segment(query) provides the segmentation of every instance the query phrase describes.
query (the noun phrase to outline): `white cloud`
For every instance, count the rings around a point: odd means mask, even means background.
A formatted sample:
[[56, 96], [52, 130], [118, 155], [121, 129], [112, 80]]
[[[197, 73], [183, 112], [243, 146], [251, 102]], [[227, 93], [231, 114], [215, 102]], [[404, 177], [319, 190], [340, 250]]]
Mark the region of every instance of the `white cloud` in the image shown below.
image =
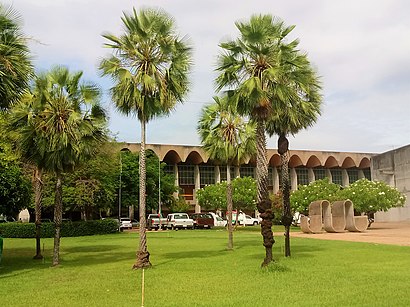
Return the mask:
[[[409, 2], [395, 0], [363, 1], [326, 1], [322, 0], [300, 1], [252, 1], [238, 0], [220, 1], [216, 0], [186, 1], [146, 0], [137, 2], [129, 0], [118, 1], [106, 0], [20, 0], [4, 2], [12, 5], [23, 16], [25, 33], [41, 43], [31, 43], [36, 65], [39, 69], [46, 69], [53, 64], [65, 64], [76, 70], [84, 70], [87, 78], [93, 79], [107, 89], [110, 82], [98, 78], [97, 63], [108, 51], [102, 47], [104, 40], [101, 35], [105, 30], [119, 35], [121, 28], [122, 11], [130, 12], [133, 6], [159, 6], [174, 16], [181, 34], [187, 34], [194, 45], [194, 55], [193, 86], [186, 105], [178, 107], [175, 113], [168, 118], [155, 120], [148, 127], [148, 142], [162, 143], [197, 144], [196, 125], [202, 103], [211, 101], [214, 91], [213, 83], [215, 62], [219, 42], [237, 36], [234, 21], [249, 18], [252, 13], [268, 13], [279, 16], [288, 24], [296, 24], [293, 37], [300, 37], [300, 47], [308, 52], [311, 60], [322, 77], [324, 98], [323, 115], [315, 126], [291, 139], [291, 147], [296, 149], [339, 150], [352, 151], [379, 152], [408, 144], [410, 132], [410, 62], [408, 58], [410, 51], [410, 42], [407, 38], [410, 31]], [[114, 111], [114, 107], [110, 106], [111, 128], [120, 140], [139, 141], [139, 125], [135, 119], [126, 119]], [[276, 147], [276, 139], [268, 141], [271, 147]]]

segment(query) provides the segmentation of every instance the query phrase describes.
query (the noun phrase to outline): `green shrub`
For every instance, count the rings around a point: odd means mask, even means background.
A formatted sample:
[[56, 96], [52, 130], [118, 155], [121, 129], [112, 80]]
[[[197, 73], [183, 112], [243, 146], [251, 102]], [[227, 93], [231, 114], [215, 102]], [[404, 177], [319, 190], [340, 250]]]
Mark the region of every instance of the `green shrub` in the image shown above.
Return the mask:
[[[63, 222], [61, 232], [61, 237], [72, 237], [114, 233], [118, 231], [118, 224], [117, 220], [107, 219], [105, 220], [79, 221], [77, 222]], [[0, 233], [3, 237], [10, 238], [35, 238], [35, 223], [26, 223], [14, 222], [12, 223], [4, 223], [0, 224]], [[41, 237], [46, 238], [50, 238], [54, 236], [54, 223], [42, 223]]]

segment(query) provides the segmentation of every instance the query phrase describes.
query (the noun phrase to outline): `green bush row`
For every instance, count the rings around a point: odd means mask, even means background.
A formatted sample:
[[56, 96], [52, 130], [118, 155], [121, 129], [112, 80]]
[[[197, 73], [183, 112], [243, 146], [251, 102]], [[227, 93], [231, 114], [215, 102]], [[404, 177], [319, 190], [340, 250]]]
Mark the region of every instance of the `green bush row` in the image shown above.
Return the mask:
[[[61, 237], [72, 237], [114, 233], [118, 231], [118, 222], [114, 220], [107, 219], [103, 220], [80, 221], [74, 222], [63, 222], [61, 230]], [[0, 235], [5, 238], [35, 238], [35, 223], [27, 223], [13, 222], [11, 223], [0, 223]], [[54, 223], [47, 222], [42, 224], [41, 231], [41, 238], [49, 238], [54, 237]]]

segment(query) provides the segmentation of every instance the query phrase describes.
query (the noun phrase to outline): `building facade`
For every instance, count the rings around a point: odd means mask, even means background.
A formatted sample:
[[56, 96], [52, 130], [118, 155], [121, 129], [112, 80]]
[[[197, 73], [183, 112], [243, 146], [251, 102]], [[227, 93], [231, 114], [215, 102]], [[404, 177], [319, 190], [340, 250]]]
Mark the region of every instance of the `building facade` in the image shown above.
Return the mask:
[[[313, 181], [327, 177], [333, 182], [345, 187], [355, 181], [362, 178], [371, 179], [371, 161], [373, 154], [365, 153], [313, 151], [291, 150], [289, 163], [291, 186], [292, 190], [297, 189], [298, 184], [308, 184]], [[179, 186], [186, 201], [192, 205], [191, 211], [200, 212], [200, 207], [197, 202], [195, 194], [197, 190], [207, 185], [226, 180], [226, 166], [210, 159], [204, 150], [198, 146], [147, 144], [146, 149], [154, 152], [162, 162], [167, 164], [166, 171], [173, 174], [176, 180], [175, 184]], [[276, 149], [267, 149], [267, 156], [269, 163], [269, 190], [275, 193], [279, 191], [279, 177], [280, 157]], [[249, 176], [255, 178], [256, 174], [256, 158], [251, 158], [242, 165], [231, 168], [231, 178]], [[140, 143], [122, 143], [122, 150], [128, 150], [135, 152], [140, 151]]]
[[406, 195], [407, 199], [404, 207], [394, 208], [391, 209], [386, 212], [377, 212], [375, 216], [376, 221], [390, 222], [393, 221], [410, 221], [410, 145], [408, 145], [403, 147], [377, 155], [372, 157], [371, 162], [371, 171], [374, 180], [382, 181], [398, 189], [398, 190]]

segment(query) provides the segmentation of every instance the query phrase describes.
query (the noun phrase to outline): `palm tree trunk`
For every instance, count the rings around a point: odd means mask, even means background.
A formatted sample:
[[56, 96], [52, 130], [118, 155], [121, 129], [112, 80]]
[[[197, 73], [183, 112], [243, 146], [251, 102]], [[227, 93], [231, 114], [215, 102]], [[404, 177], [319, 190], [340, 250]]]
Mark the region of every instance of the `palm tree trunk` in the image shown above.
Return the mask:
[[292, 218], [290, 204], [290, 191], [289, 168], [288, 169], [289, 160], [288, 141], [285, 134], [281, 134], [278, 141], [278, 151], [280, 155], [281, 159], [281, 168], [282, 190], [283, 214], [282, 218], [282, 222], [285, 227], [285, 257], [291, 257], [290, 244], [290, 227], [292, 222]]
[[41, 253], [41, 244], [40, 240], [41, 236], [41, 221], [42, 199], [43, 186], [42, 177], [42, 170], [37, 167], [36, 167], [34, 171], [34, 175], [35, 195], [35, 214], [36, 236], [36, 255], [32, 258], [35, 259], [42, 259], [43, 257]]
[[150, 267], [152, 266], [149, 259], [150, 254], [147, 249], [146, 224], [146, 165], [145, 152], [146, 122], [144, 116], [141, 120], [141, 146], [139, 158], [139, 175], [140, 179], [139, 194], [139, 209], [140, 225], [139, 232], [140, 238], [139, 245], [139, 249], [137, 253], [137, 262], [133, 265], [133, 269], [138, 269]]
[[261, 266], [266, 266], [273, 261], [272, 251], [272, 247], [275, 241], [274, 240], [272, 229], [272, 221], [274, 216], [272, 210], [271, 202], [268, 196], [268, 168], [266, 144], [265, 123], [262, 119], [257, 122], [257, 129], [256, 133], [257, 139], [257, 160], [256, 167], [258, 198], [257, 197], [258, 205], [258, 209], [261, 214], [262, 221], [261, 224], [261, 233], [263, 237], [263, 244], [265, 248], [265, 258]]
[[264, 121], [258, 121], [256, 134], [257, 140], [256, 174], [257, 180], [257, 201], [260, 202], [264, 200], [268, 199], [268, 168], [267, 155], [266, 144], [265, 125]]
[[59, 265], [59, 261], [60, 241], [61, 235], [62, 213], [62, 182], [61, 173], [57, 171], [57, 179], [55, 191], [54, 217], [55, 231], [54, 241], [53, 260], [52, 265], [55, 266]]
[[228, 250], [233, 250], [233, 236], [232, 215], [233, 206], [232, 191], [232, 186], [230, 172], [230, 165], [228, 162], [227, 169], [227, 204], [228, 218], [227, 222], [228, 226]]

